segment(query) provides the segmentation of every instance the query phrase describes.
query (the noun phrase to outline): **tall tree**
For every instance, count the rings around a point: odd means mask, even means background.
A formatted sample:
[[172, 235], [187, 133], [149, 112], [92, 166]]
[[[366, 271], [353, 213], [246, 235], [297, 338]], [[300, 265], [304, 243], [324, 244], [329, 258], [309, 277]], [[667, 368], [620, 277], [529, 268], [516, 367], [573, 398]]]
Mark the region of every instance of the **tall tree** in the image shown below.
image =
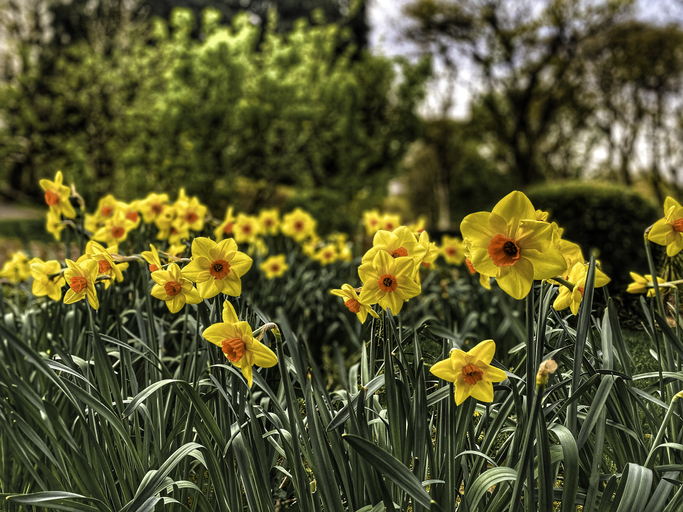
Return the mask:
[[473, 64], [481, 81], [481, 89], [477, 97], [476, 121], [490, 139], [494, 155], [502, 166], [515, 176], [521, 186], [545, 179], [548, 174], [570, 175], [571, 171], [567, 166], [567, 134], [572, 134], [585, 127], [594, 106], [584, 92], [585, 60], [581, 45], [627, 16], [632, 2], [628, 0], [598, 3], [585, 0], [509, 1], [499, 0], [418, 0], [407, 7], [406, 12], [415, 22], [406, 34], [412, 40], [451, 50], [451, 55], [459, 54]]

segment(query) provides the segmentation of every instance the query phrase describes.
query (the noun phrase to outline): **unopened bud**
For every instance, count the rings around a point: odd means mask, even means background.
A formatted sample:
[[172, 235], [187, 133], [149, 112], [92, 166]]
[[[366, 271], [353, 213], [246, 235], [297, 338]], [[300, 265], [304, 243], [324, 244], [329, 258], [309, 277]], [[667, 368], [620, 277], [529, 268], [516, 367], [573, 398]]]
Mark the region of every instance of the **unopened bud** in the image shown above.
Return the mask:
[[554, 360], [551, 359], [544, 361], [539, 365], [539, 369], [537, 374], [536, 381], [537, 387], [545, 387], [548, 380], [548, 376], [556, 371], [558, 367], [557, 363]]

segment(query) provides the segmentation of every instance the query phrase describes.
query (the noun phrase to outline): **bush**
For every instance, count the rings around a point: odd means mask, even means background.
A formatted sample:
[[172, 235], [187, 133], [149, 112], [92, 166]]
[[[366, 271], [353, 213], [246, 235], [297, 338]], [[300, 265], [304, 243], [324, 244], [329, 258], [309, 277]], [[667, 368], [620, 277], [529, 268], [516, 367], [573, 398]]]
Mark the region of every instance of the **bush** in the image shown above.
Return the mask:
[[427, 61], [416, 66], [361, 52], [356, 56], [352, 44], [340, 55], [339, 44], [350, 37], [339, 25], [310, 25], [300, 21], [290, 33], [276, 33], [273, 19], [259, 45], [261, 29], [250, 23], [245, 13], [233, 18], [231, 27], [219, 26], [217, 12], [205, 10], [201, 42], [191, 37], [195, 22], [189, 10], [175, 9], [169, 26], [159, 19], [149, 31], [140, 29], [106, 54], [84, 42], [65, 48], [54, 61], [52, 69], [29, 62], [20, 76], [0, 89], [0, 182], [19, 182], [39, 195], [38, 179], [62, 170], [67, 182], [76, 181], [89, 205], [108, 192], [126, 201], [150, 191], [167, 192], [182, 184], [190, 196], [221, 188], [230, 192], [212, 195], [209, 208], [219, 217], [227, 205], [236, 202], [235, 184], [240, 177], [266, 183], [258, 206], [272, 203], [278, 184], [293, 187], [292, 202], [306, 202], [308, 210], [316, 214], [322, 230], [350, 228], [348, 217], [333, 214], [365, 190], [366, 203], [358, 205], [359, 210], [380, 203], [386, 192], [386, 184], [415, 135], [418, 123], [415, 111], [428, 70]]
[[550, 212], [550, 220], [557, 222], [564, 230], [563, 238], [580, 244], [587, 259], [594, 249], [604, 271], [611, 278], [610, 289], [614, 291], [623, 291], [625, 286], [630, 282], [629, 272], [648, 273], [648, 265], [643, 240], [644, 229], [661, 217], [661, 211], [650, 202], [629, 188], [624, 186], [594, 181], [582, 181], [538, 185], [530, 188], [526, 193], [536, 208]]

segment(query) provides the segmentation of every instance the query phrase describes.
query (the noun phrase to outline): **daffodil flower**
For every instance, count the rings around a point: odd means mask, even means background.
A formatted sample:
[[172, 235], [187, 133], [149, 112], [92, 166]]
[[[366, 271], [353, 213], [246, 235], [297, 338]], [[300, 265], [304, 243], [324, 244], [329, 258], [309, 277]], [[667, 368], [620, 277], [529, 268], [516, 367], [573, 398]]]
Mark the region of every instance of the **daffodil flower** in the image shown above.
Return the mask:
[[402, 256], [394, 258], [386, 251], [380, 250], [376, 254], [372, 261], [361, 265], [358, 270], [363, 286], [359, 299], [361, 303], [369, 305], [377, 303], [384, 309], [390, 308], [393, 314], [398, 314], [403, 306], [404, 301], [416, 296], [421, 292], [421, 287], [413, 277], [415, 273], [415, 262], [411, 256]]
[[86, 245], [85, 252], [77, 261], [79, 264], [88, 259], [92, 259], [98, 262], [98, 275], [108, 275], [111, 279], [105, 280], [104, 285], [106, 290], [114, 281], [119, 282], [123, 282], [123, 276], [122, 271], [128, 268], [129, 264], [125, 262], [117, 264], [111, 254], [118, 254], [118, 245], [110, 246], [105, 249], [102, 245], [94, 241], [89, 241]]
[[233, 231], [233, 237], [236, 243], [240, 244], [245, 243], [253, 243], [255, 239], [260, 233], [260, 225], [257, 217], [243, 214], [239, 214], [234, 222]]
[[490, 365], [495, 353], [495, 342], [490, 339], [481, 342], [469, 351], [465, 352], [459, 349], [452, 349], [449, 358], [438, 362], [431, 367], [430, 372], [439, 378], [454, 383], [455, 389], [454, 397], [456, 405], [460, 405], [470, 396], [482, 402], [493, 402], [493, 382], [503, 382], [507, 377], [504, 371]]
[[32, 292], [36, 297], [47, 296], [56, 301], [60, 300], [62, 296], [62, 288], [66, 282], [61, 272], [62, 270], [60, 263], [56, 260], [44, 261], [35, 258], [31, 261], [30, 268], [31, 276], [33, 277]]
[[427, 231], [423, 230], [419, 235], [418, 242], [421, 246], [425, 248], [425, 253], [423, 258], [421, 262], [421, 265], [426, 268], [430, 268], [434, 262], [437, 258], [440, 252], [438, 247], [435, 242], [431, 242]]
[[26, 281], [30, 278], [31, 274], [30, 269], [30, 262], [28, 256], [22, 251], [17, 251], [11, 254], [11, 259], [5, 263], [0, 271], [0, 278], [6, 278], [13, 284]]
[[458, 237], [451, 237], [444, 235], [441, 241], [440, 253], [448, 264], [455, 265], [462, 265], [465, 259], [465, 247], [463, 241]]
[[139, 210], [143, 217], [143, 221], [148, 224], [153, 223], [164, 211], [168, 206], [169, 199], [167, 194], [157, 194], [151, 193], [143, 200], [138, 204]]
[[183, 224], [178, 230], [180, 231], [184, 230], [185, 226], [194, 231], [201, 231], [204, 225], [206, 215], [207, 211], [207, 207], [201, 204], [197, 197], [188, 198], [184, 189], [181, 189], [177, 200], [174, 206], [177, 216], [177, 220]]
[[667, 197], [664, 204], [664, 218], [657, 221], [652, 227], [647, 236], [648, 240], [659, 245], [666, 245], [667, 255], [670, 257], [674, 256], [683, 250], [683, 207], [671, 197]]
[[[582, 262], [578, 262], [573, 265], [568, 274], [566, 281], [560, 285], [560, 291], [553, 304], [553, 308], [558, 312], [568, 307], [571, 309], [572, 314], [577, 315], [583, 296], [587, 275], [588, 265]], [[600, 269], [595, 268], [594, 288], [605, 286], [610, 280]]]
[[284, 216], [281, 227], [282, 233], [298, 242], [301, 242], [310, 237], [315, 237], [316, 222], [310, 214], [299, 208], [297, 208]]
[[414, 262], [417, 271], [426, 253], [426, 248], [418, 242], [412, 232], [406, 226], [400, 226], [393, 231], [379, 230], [375, 235], [373, 239], [373, 247], [366, 252], [362, 259], [362, 264], [372, 262], [378, 251], [384, 251], [394, 258], [403, 257], [410, 257]]
[[168, 308], [172, 313], [176, 313], [182, 309], [186, 303], [195, 304], [202, 302], [202, 298], [194, 287], [192, 281], [185, 278], [177, 264], [171, 262], [166, 270], [159, 270], [152, 272], [151, 277], [155, 281], [156, 285], [152, 288], [151, 295], [158, 299], [165, 301]]
[[341, 289], [336, 289], [329, 291], [334, 295], [344, 298], [344, 304], [351, 312], [356, 314], [361, 323], [365, 322], [368, 314], [378, 319], [379, 315], [368, 305], [362, 303], [355, 289], [350, 284], [344, 284]]
[[260, 265], [260, 269], [264, 272], [267, 279], [272, 279], [277, 277], [281, 277], [289, 268], [286, 262], [286, 256], [283, 254], [279, 254], [281, 255], [272, 256], [267, 259]]
[[[630, 276], [635, 282], [628, 284], [626, 292], [635, 294], [647, 292], [647, 296], [651, 297], [655, 295], [655, 291], [653, 285], [653, 280], [652, 275], [641, 276], [633, 272], [630, 272]], [[665, 283], [664, 279], [660, 277], [657, 277], [657, 282], [661, 285]]]
[[373, 236], [380, 228], [381, 217], [377, 209], [374, 209], [363, 212], [363, 224], [365, 228], [367, 236]]
[[92, 308], [99, 309], [99, 302], [95, 288], [95, 284], [98, 274], [98, 261], [90, 259], [78, 263], [66, 258], [65, 262], [68, 268], [64, 271], [64, 277], [69, 287], [64, 297], [64, 303], [69, 304], [77, 302], [87, 297], [88, 302]]
[[108, 245], [116, 245], [126, 240], [128, 233], [134, 228], [135, 223], [126, 217], [126, 215], [123, 210], [118, 209], [104, 222], [104, 226], [97, 230], [93, 235], [93, 239], [106, 243]]
[[337, 246], [331, 243], [325, 245], [319, 249], [313, 254], [312, 259], [319, 261], [322, 265], [326, 265], [336, 261], [338, 256]]
[[198, 237], [193, 240], [192, 247], [192, 260], [182, 271], [183, 275], [188, 279], [196, 283], [200, 296], [205, 299], [213, 297], [219, 293], [235, 296], [241, 295], [241, 278], [250, 268], [253, 260], [245, 254], [237, 250], [237, 245], [232, 238], [217, 243], [206, 237]]
[[265, 209], [260, 212], [258, 219], [262, 232], [266, 234], [272, 235], [276, 235], [278, 231], [280, 222], [279, 217], [279, 210], [276, 208], [272, 209]]
[[151, 251], [144, 251], [140, 254], [148, 264], [148, 267], [151, 273], [152, 272], [162, 269], [162, 265], [160, 259], [158, 251], [154, 245], [150, 244]]
[[380, 220], [380, 229], [388, 231], [392, 231], [401, 225], [401, 219], [400, 215], [396, 214], [384, 214]]
[[56, 241], [59, 242], [61, 238], [61, 231], [67, 226], [62, 221], [60, 215], [56, 213], [51, 210], [48, 210], [46, 218], [46, 230], [54, 236]]
[[501, 289], [516, 299], [522, 299], [528, 294], [535, 279], [548, 279], [566, 272], [567, 265], [557, 246], [553, 242], [554, 231], [551, 224], [536, 220], [536, 212], [530, 201], [523, 193], [516, 191], [509, 194], [494, 207], [492, 212], [480, 212], [468, 215], [460, 225], [470, 255], [469, 259], [477, 271], [486, 276], [495, 277]]
[[225, 217], [222, 223], [218, 227], [214, 229], [214, 234], [216, 241], [220, 241], [227, 237], [232, 237], [234, 233], [233, 231], [234, 225], [236, 219], [233, 214], [233, 208], [232, 206], [227, 209]]
[[69, 198], [71, 194], [69, 187], [63, 185], [63, 176], [61, 171], [57, 171], [54, 181], [43, 179], [38, 182], [45, 192], [45, 203], [49, 206], [51, 211], [58, 216], [61, 215], [72, 219], [76, 217], [76, 213], [70, 202]]
[[268, 368], [277, 365], [277, 357], [273, 351], [261, 342], [253, 338], [252, 330], [248, 323], [244, 321], [240, 322], [232, 304], [226, 300], [223, 307], [222, 322], [212, 325], [203, 331], [202, 335], [205, 339], [221, 348], [225, 356], [232, 364], [241, 369], [242, 373], [251, 388], [253, 381], [253, 365]]

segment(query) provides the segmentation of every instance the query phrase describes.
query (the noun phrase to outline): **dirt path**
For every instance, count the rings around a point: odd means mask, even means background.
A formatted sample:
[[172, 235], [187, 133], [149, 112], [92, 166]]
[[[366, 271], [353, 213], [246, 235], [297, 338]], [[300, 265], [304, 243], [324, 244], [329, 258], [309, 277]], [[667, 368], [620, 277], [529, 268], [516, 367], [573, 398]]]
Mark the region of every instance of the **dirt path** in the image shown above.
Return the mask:
[[21, 219], [42, 218], [46, 213], [36, 208], [30, 208], [19, 206], [9, 203], [4, 203], [0, 202], [0, 221], [16, 219]]

